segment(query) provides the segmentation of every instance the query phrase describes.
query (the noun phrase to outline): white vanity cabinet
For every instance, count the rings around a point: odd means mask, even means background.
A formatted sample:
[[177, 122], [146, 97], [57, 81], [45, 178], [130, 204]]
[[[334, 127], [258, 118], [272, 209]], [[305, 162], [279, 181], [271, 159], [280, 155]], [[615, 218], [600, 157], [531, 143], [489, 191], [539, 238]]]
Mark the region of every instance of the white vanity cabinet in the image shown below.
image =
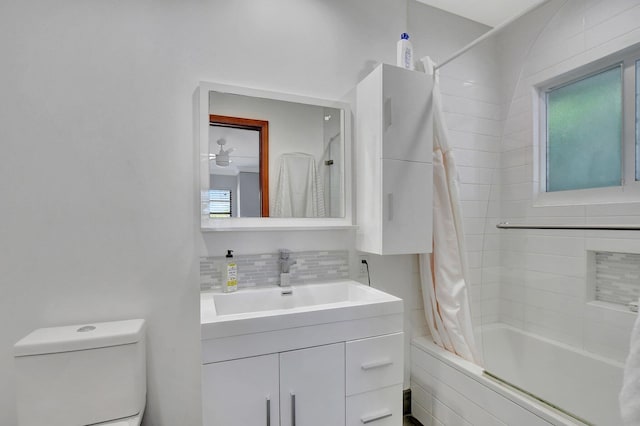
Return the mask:
[[203, 425], [208, 426], [245, 425], [289, 426], [302, 425], [308, 426], [345, 425], [344, 343], [340, 343], [293, 351], [208, 364], [203, 366]]
[[406, 254], [431, 252], [432, 240], [433, 129], [431, 92], [433, 86], [431, 77], [422, 72], [412, 71], [389, 65], [382, 64], [357, 85], [356, 138], [355, 156], [356, 160], [357, 222], [358, 226], [356, 248], [361, 251], [379, 254]]
[[346, 342], [346, 388], [347, 400], [346, 423], [349, 426], [368, 424], [375, 426], [398, 426], [402, 424], [402, 387], [404, 347], [403, 332]]
[[241, 425], [260, 425], [277, 426], [279, 422], [279, 362], [278, 353], [261, 356], [221, 362], [204, 365], [202, 369], [203, 413], [203, 426]]
[[[404, 372], [403, 303], [401, 299], [365, 285], [348, 280], [344, 282], [291, 286], [292, 293], [283, 294], [279, 287], [254, 290], [240, 290], [231, 294], [201, 292], [202, 401], [204, 426], [386, 426], [402, 426], [402, 391]], [[283, 298], [289, 303], [280, 309], [272, 309]], [[245, 309], [255, 300], [261, 301], [253, 311]], [[336, 292], [337, 301], [327, 300], [328, 292]], [[237, 309], [224, 313], [231, 303], [238, 303]]]
[[376, 426], [402, 426], [403, 332], [272, 354], [205, 364], [202, 369], [203, 426], [247, 425], [258, 426], [360, 426], [367, 423]]
[[403, 336], [401, 332], [391, 334], [278, 353], [218, 362], [203, 365], [202, 373], [203, 405], [203, 426], [249, 425], [254, 426], [360, 426], [367, 423], [376, 426], [402, 426]]

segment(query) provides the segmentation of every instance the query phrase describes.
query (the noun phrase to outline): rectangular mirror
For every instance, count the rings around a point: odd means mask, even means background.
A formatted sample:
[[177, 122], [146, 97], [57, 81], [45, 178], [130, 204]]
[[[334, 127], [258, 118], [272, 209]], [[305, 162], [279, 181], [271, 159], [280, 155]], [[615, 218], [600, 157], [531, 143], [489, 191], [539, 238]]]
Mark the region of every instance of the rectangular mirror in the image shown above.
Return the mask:
[[199, 91], [199, 135], [201, 198], [201, 225], [203, 230], [220, 230], [254, 228], [344, 227], [351, 226], [350, 168], [351, 158], [350, 112], [348, 104], [300, 96], [211, 83], [201, 83]]

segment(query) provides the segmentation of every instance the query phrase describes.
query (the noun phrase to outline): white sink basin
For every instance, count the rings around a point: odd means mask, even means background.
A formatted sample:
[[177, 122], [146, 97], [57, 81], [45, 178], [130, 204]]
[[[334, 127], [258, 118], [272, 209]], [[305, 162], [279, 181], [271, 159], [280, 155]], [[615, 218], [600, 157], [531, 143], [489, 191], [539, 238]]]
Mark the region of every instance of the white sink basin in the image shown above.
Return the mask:
[[201, 336], [203, 340], [302, 327], [397, 314], [403, 312], [403, 303], [401, 299], [352, 280], [345, 280], [319, 284], [295, 285], [290, 287], [292, 294], [283, 294], [283, 288], [275, 286], [255, 289], [241, 289], [233, 293], [207, 292], [201, 293]]
[[[296, 286], [289, 288], [277, 287], [245, 290], [227, 294], [213, 294], [214, 310], [218, 316], [245, 313], [292, 309], [347, 302], [355, 303], [369, 301], [380, 295], [368, 290], [367, 286], [348, 284], [343, 282]], [[288, 291], [292, 291], [288, 294], [284, 294]]]

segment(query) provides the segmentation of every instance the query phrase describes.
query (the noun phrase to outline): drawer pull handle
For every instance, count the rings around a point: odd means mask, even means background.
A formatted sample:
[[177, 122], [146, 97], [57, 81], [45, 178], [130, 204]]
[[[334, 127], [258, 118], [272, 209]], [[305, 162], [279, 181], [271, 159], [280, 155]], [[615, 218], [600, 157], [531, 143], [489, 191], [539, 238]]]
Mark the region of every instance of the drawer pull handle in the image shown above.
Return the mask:
[[362, 370], [368, 370], [385, 367], [393, 364], [393, 362], [389, 360], [381, 360], [383, 361], [379, 361], [368, 363], [362, 364], [361, 367]]
[[296, 426], [296, 397], [294, 393], [292, 391], [291, 394], [291, 424], [292, 426]]
[[271, 426], [271, 401], [269, 397], [267, 397], [266, 400], [266, 426]]
[[392, 416], [392, 415], [391, 411], [386, 410], [385, 411], [379, 414], [372, 415], [364, 417], [361, 418], [361, 422], [364, 424], [372, 423], [373, 422], [387, 418]]
[[392, 98], [386, 98], [384, 101], [383, 110], [384, 108], [384, 119], [385, 127], [384, 131], [386, 132], [392, 124], [392, 116], [393, 118], [392, 109]]

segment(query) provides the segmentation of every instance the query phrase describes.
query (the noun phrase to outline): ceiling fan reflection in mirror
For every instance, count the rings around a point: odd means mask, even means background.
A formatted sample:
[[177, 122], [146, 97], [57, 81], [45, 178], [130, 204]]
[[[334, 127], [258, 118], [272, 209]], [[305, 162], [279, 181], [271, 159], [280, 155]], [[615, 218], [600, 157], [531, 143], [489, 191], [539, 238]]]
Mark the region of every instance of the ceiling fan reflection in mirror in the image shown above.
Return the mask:
[[220, 147], [220, 151], [216, 154], [210, 154], [209, 157], [210, 160], [215, 160], [217, 166], [222, 167], [228, 167], [232, 161], [229, 157], [229, 154], [234, 151], [234, 148], [230, 148], [226, 150], [224, 148], [227, 142], [224, 138], [219, 138], [216, 142]]

